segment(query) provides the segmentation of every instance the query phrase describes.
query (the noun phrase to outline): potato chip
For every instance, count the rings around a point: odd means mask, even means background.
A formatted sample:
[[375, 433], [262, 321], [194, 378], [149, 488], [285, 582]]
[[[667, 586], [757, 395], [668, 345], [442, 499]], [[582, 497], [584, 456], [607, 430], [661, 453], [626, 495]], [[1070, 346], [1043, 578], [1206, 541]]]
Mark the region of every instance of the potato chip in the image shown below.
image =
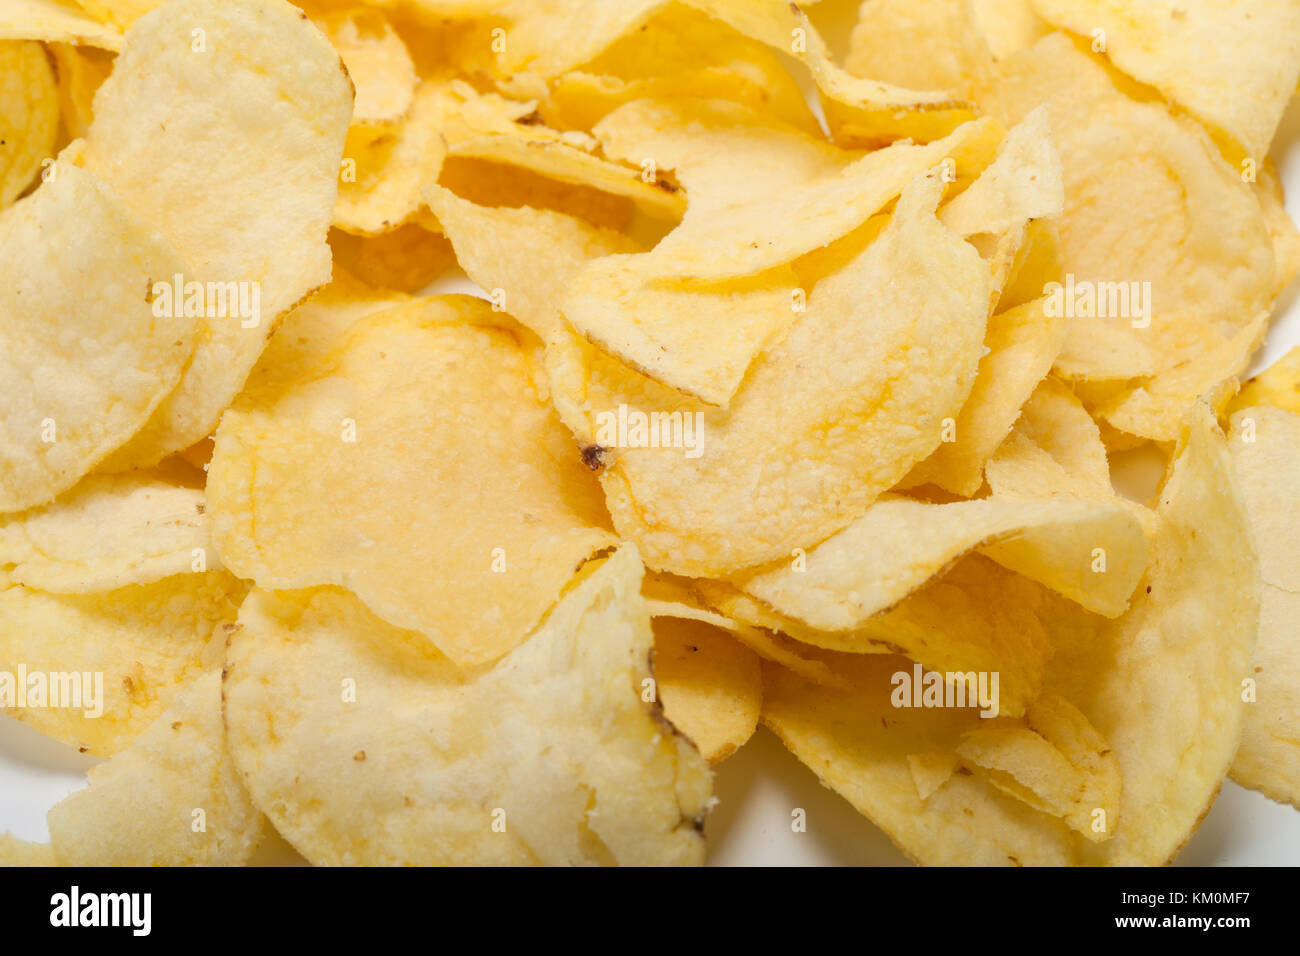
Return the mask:
[[1061, 818], [1072, 829], [1094, 843], [1106, 841], [1120, 822], [1118, 815], [1121, 782], [1118, 761], [1108, 743], [1073, 705], [1058, 696], [1045, 694], [1032, 704], [1022, 722], [983, 725], [965, 733], [955, 752], [963, 763], [998, 789], [1047, 814]]
[[66, 138], [72, 140], [83, 138], [88, 134], [93, 117], [93, 98], [98, 89], [111, 73], [114, 57], [111, 53], [85, 46], [74, 46], [62, 43], [51, 43], [46, 46], [54, 61], [59, 92], [60, 110]]
[[[637, 214], [636, 206], [630, 199], [591, 187], [557, 180], [529, 170], [471, 157], [453, 156], [445, 159], [438, 177], [438, 185], [467, 201], [480, 206], [518, 209], [524, 207], [557, 212], [583, 219], [594, 225], [610, 229], [622, 229], [632, 224]], [[441, 232], [441, 225], [430, 211], [422, 209], [415, 216], [415, 221]]]
[[761, 708], [761, 669], [759, 656], [722, 630], [702, 621], [659, 615], [653, 619], [654, 643], [653, 671], [659, 699], [669, 722], [694, 743], [710, 766], [722, 762], [748, 740], [756, 728]]
[[52, 158], [58, 126], [59, 106], [54, 74], [41, 44], [23, 41], [12, 42], [0, 40], [0, 210], [9, 205], [35, 180], [45, 160]]
[[1016, 428], [1043, 449], [1071, 475], [1099, 493], [1110, 494], [1111, 488], [1109, 464], [1098, 426], [1070, 388], [1058, 378], [1050, 376], [1040, 383], [1023, 407]]
[[[172, 308], [205, 319], [198, 346], [180, 384], [131, 443], [113, 456], [113, 467], [146, 466], [211, 434], [221, 413], [241, 387], [279, 318], [330, 276], [330, 253], [325, 241], [351, 102], [350, 85], [337, 54], [296, 8], [279, 0], [172, 0], [133, 25], [113, 73], [96, 94], [95, 115], [82, 164], [101, 175], [140, 218], [162, 230], [192, 272], [182, 275]], [[153, 276], [173, 280], [172, 271]], [[241, 306], [230, 307], [233, 292]]]
[[1204, 0], [1191, 4], [1176, 0], [1147, 0], [1139, 5], [1118, 0], [1032, 0], [1036, 12], [1050, 23], [1088, 36], [1101, 29], [1107, 56], [1123, 71], [1159, 90], [1215, 130], [1225, 132], [1247, 156], [1263, 159], [1300, 75], [1300, 8], [1288, 0], [1256, 0], [1245, 12], [1236, 0]]
[[0, 591], [0, 673], [13, 676], [11, 685], [0, 675], [0, 710], [71, 746], [104, 758], [119, 752], [154, 722], [193, 678], [219, 665], [228, 632], [232, 629], [245, 586], [225, 572], [177, 575], [146, 585], [132, 585], [110, 592], [81, 595], [51, 595], [15, 584]]
[[128, 28], [138, 19], [161, 5], [165, 0], [76, 0], [79, 4], [91, 15], [106, 23], [111, 23], [122, 29]]
[[[547, 78], [574, 68], [592, 59], [616, 39], [639, 28], [667, 0], [625, 0], [612, 4], [604, 0], [507, 0], [492, 11], [509, 22], [497, 58], [497, 68], [503, 75], [527, 70]], [[489, 23], [485, 22], [481, 28], [484, 34], [489, 33]], [[483, 42], [491, 42], [486, 36]]]
[[1146, 565], [1147, 547], [1141, 527], [1123, 507], [1096, 501], [978, 499], [941, 505], [892, 496], [873, 505], [862, 518], [790, 562], [733, 579], [737, 586], [780, 612], [824, 631], [846, 631], [860, 627], [872, 616], [891, 607], [967, 552], [978, 550], [1002, 564], [1047, 585], [1085, 607], [1112, 617], [1122, 613]]
[[975, 27], [973, 10], [967, 0], [933, 0], [920, 4], [904, 0], [863, 0], [850, 40], [850, 50], [844, 64], [849, 73], [913, 89], [943, 89], [956, 96], [970, 97], [975, 78], [990, 62], [991, 54], [982, 35]]
[[0, 518], [0, 586], [16, 584], [52, 593], [89, 593], [109, 591], [131, 584], [147, 584], [170, 575], [221, 568], [216, 553], [212, 550], [202, 488], [181, 487], [170, 475], [159, 471], [109, 475], [91, 475], [49, 505]]
[[973, 390], [953, 422], [952, 440], [942, 442], [931, 456], [914, 467], [901, 483], [906, 487], [929, 483], [966, 497], [975, 494], [983, 483], [984, 465], [1010, 431], [1029, 396], [1048, 373], [1065, 337], [1065, 319], [1045, 315], [1043, 298], [989, 317], [985, 342], [986, 354], [981, 358]]
[[445, 236], [432, 232], [413, 221], [379, 236], [359, 236], [335, 230], [330, 233], [330, 244], [333, 251], [336, 267], [341, 266], [368, 285], [410, 293], [418, 292], [454, 264], [455, 256], [450, 243]]
[[1295, 622], [1300, 611], [1300, 577], [1294, 560], [1300, 540], [1300, 513], [1293, 500], [1300, 483], [1300, 417], [1275, 407], [1245, 407], [1233, 415], [1229, 447], [1260, 562], [1262, 584], [1258, 643], [1255, 651], [1252, 694], [1246, 707], [1241, 743], [1232, 767], [1232, 778], [1242, 785], [1260, 790], [1271, 798], [1300, 807], [1300, 676], [1298, 672]]
[[1034, 12], [1030, 0], [971, 0], [972, 13], [976, 27], [982, 35], [989, 50], [995, 59], [1002, 59], [1018, 51], [1033, 46], [1035, 42], [1050, 31], [1050, 27]]
[[[653, 383], [595, 360], [587, 366], [583, 401], [574, 400], [586, 422], [569, 422], [598, 465], [616, 529], [640, 546], [651, 568], [714, 577], [789, 555], [792, 548], [811, 545], [852, 521], [914, 464], [938, 446], [941, 419], [956, 414], [973, 381], [988, 302], [986, 268], [973, 248], [945, 231], [932, 212], [944, 185], [937, 174], [917, 179], [903, 194], [890, 226], [860, 256], [812, 289], [807, 309], [783, 340], [753, 363], [746, 382], [725, 411], [700, 407]], [[643, 427], [656, 414], [657, 441], [633, 431], [632, 412]], [[680, 430], [664, 440], [664, 421]]]
[[0, 868], [11, 867], [52, 867], [58, 865], [52, 845], [37, 843], [21, 840], [6, 832], [0, 832]]
[[[575, 569], [596, 551], [612, 544], [595, 481], [581, 463], [571, 438], [539, 398], [526, 345], [512, 329], [500, 325], [485, 302], [464, 296], [417, 300], [358, 322], [343, 343], [316, 366], [228, 411], [217, 433], [207, 492], [215, 544], [228, 567], [262, 587], [286, 589], [332, 584], [350, 588], [385, 620], [422, 632], [457, 664], [470, 666], [494, 660], [520, 643], [550, 607]], [[385, 505], [395, 495], [409, 504], [398, 512]], [[302, 485], [313, 488], [309, 497], [293, 491]]]
[[1273, 405], [1300, 414], [1300, 346], [1289, 351], [1269, 367], [1245, 382], [1238, 393], [1230, 402], [1227, 410], [1231, 412], [1261, 404]]
[[[1053, 307], [1071, 319], [1069, 336], [1056, 368], [1068, 376], [1118, 380], [1148, 376], [1172, 368], [1229, 339], [1267, 307], [1275, 277], [1271, 240], [1258, 200], [1201, 129], [1155, 102], [1135, 102], [1121, 91], [1103, 65], [1056, 33], [1000, 63], [980, 92], [981, 103], [1008, 125], [1045, 103], [1064, 167], [1065, 212], [1059, 223], [1063, 277], [1043, 292], [1053, 295]], [[1176, 418], [1182, 401], [1171, 401], [1167, 412]]]
[[1272, 239], [1276, 271], [1273, 293], [1275, 299], [1285, 291], [1300, 271], [1300, 231], [1286, 210], [1283, 187], [1275, 165], [1271, 160], [1266, 160], [1257, 171], [1258, 178], [1254, 191], [1256, 198], [1259, 202]]
[[146, 228], [96, 176], [61, 161], [50, 168], [50, 178], [34, 194], [0, 214], [0, 358], [0, 379], [7, 384], [0, 405], [0, 513], [42, 505], [67, 489], [140, 428], [178, 382], [196, 347], [196, 319], [152, 308], [153, 282], [184, 269], [164, 237]]
[[99, 18], [93, 9], [88, 16], [80, 7], [85, 4], [75, 4], [66, 0], [7, 0], [0, 8], [0, 40], [15, 39], [28, 39], [76, 44], [84, 44], [112, 51], [120, 50], [122, 46], [122, 31], [107, 23], [107, 18]]
[[215, 668], [196, 678], [129, 747], [89, 771], [89, 788], [72, 793], [48, 812], [47, 820], [55, 854], [64, 866], [230, 866], [246, 864], [263, 835], [266, 819], [253, 807], [239, 780], [226, 743], [222, 712], [221, 671]]
[[241, 613], [242, 628], [231, 642], [225, 687], [226, 717], [232, 751], [254, 801], [298, 850], [316, 864], [679, 864], [700, 862], [712, 780], [703, 759], [643, 697], [651, 678], [652, 635], [648, 611], [639, 591], [641, 568], [634, 549], [626, 546], [562, 600], [539, 630], [494, 667], [471, 676], [458, 672], [417, 634], [389, 627], [343, 591], [253, 592]]
[[335, 11], [315, 21], [340, 55], [355, 89], [352, 124], [394, 123], [403, 119], [410, 109], [418, 79], [414, 64], [401, 38], [379, 9], [356, 7], [343, 11]]

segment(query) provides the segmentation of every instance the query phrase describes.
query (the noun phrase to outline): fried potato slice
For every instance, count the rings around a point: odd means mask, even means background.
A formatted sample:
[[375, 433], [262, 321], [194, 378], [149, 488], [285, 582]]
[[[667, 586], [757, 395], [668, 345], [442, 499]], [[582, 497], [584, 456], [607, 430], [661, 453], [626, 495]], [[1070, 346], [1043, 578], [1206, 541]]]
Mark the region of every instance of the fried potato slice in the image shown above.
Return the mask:
[[[543, 400], [525, 338], [482, 300], [455, 296], [418, 300], [357, 322], [343, 343], [318, 364], [274, 390], [262, 389], [225, 414], [218, 433], [206, 491], [215, 544], [227, 567], [265, 588], [296, 589], [331, 584], [349, 588], [389, 623], [420, 631], [460, 666], [493, 661], [519, 644], [552, 606], [578, 565], [612, 542], [596, 482], [580, 461], [571, 438]], [[396, 498], [407, 503], [397, 512], [387, 504]]]
[[335, 10], [314, 21], [340, 55], [356, 91], [351, 120], [353, 124], [397, 123], [406, 116], [411, 106], [418, 79], [414, 63], [402, 39], [381, 11], [373, 7], [358, 6], [345, 10]]
[[742, 746], [756, 729], [761, 707], [761, 667], [758, 655], [714, 624], [687, 618], [654, 615], [653, 620], [654, 642], [653, 671], [660, 703], [669, 722], [694, 743], [710, 766], [720, 763]]
[[170, 575], [221, 569], [215, 552], [211, 547], [209, 521], [205, 513], [203, 489], [178, 485], [176, 477], [161, 470], [114, 475], [91, 475], [49, 505], [0, 518], [0, 587], [16, 584], [51, 593], [90, 593], [110, 591], [132, 584], [148, 584]]
[[1300, 483], [1300, 416], [1278, 408], [1262, 406], [1241, 409], [1233, 415], [1229, 447], [1260, 562], [1262, 584], [1258, 642], [1254, 662], [1255, 693], [1246, 707], [1241, 743], [1231, 770], [1234, 781], [1300, 808], [1300, 658], [1295, 621], [1300, 610], [1300, 574], [1294, 558], [1300, 545], [1300, 513], [1293, 500]]
[[337, 268], [342, 267], [362, 281], [374, 287], [412, 293], [420, 291], [455, 263], [454, 251], [445, 236], [430, 230], [415, 222], [410, 222], [377, 236], [360, 236], [333, 229], [330, 235], [330, 242]]
[[1030, 0], [970, 0], [975, 26], [983, 36], [988, 49], [995, 59], [1002, 59], [1018, 51], [1033, 46], [1035, 42], [1050, 31], [1050, 27], [1034, 12]]
[[[297, 8], [278, 0], [172, 0], [134, 23], [111, 76], [99, 89], [81, 164], [101, 175], [138, 217], [166, 234], [187, 266], [186, 281], [250, 284], [242, 288], [257, 290], [256, 316], [231, 317], [221, 309], [204, 309], [203, 331], [193, 358], [178, 386], [131, 442], [112, 457], [112, 468], [146, 467], [212, 433], [220, 414], [238, 392], [280, 317], [331, 276], [326, 236], [352, 100], [350, 83], [337, 54]], [[193, 50], [195, 24], [201, 24], [203, 52]]]
[[1300, 77], [1300, 8], [1287, 0], [1255, 0], [1245, 8], [1236, 0], [1201, 0], [1192, 4], [1173, 0], [1146, 0], [1138, 4], [1116, 0], [1033, 0], [1034, 10], [1050, 24], [1087, 35], [1102, 29], [1106, 54], [1115, 65], [1137, 79], [1154, 87], [1216, 131], [1226, 134], [1237, 149], [1260, 161], [1267, 154], [1271, 140]]
[[[1019, 433], [1061, 467], [1075, 489], [1085, 489], [1081, 496], [1099, 495], [1107, 497], [1113, 494], [1106, 448], [1102, 442], [1100, 430], [1080, 400], [1066, 384], [1053, 375], [1041, 381], [1024, 406], [1013, 430], [1013, 436]], [[995, 453], [986, 470], [987, 478], [995, 496], [1009, 495], [1014, 486], [1021, 495], [1030, 489], [1018, 481], [1008, 469], [1009, 461], [1003, 454], [1005, 443]], [[1043, 493], [1027, 495], [1031, 497], [1051, 497], [1051, 484], [1042, 486]]]
[[1236, 396], [1230, 400], [1227, 410], [1232, 412], [1262, 404], [1272, 405], [1293, 412], [1300, 413], [1300, 346], [1289, 351], [1269, 367], [1245, 382]]
[[194, 679], [162, 714], [124, 750], [89, 771], [89, 788], [72, 793], [48, 812], [47, 821], [55, 854], [62, 866], [235, 866], [245, 864], [262, 838], [266, 819], [252, 805], [238, 777], [227, 746], [222, 714], [222, 681], [220, 669], [213, 669]]
[[11, 867], [52, 867], [58, 865], [52, 845], [26, 841], [18, 838], [7, 832], [0, 832], [0, 868]]
[[110, 592], [81, 595], [51, 595], [15, 584], [0, 591], [0, 671], [37, 675], [91, 675], [98, 701], [84, 701], [81, 708], [39, 706], [31, 695], [6, 699], [0, 684], [2, 711], [80, 751], [107, 758], [125, 748], [158, 717], [196, 676], [219, 665], [227, 635], [233, 626], [246, 586], [225, 572], [174, 575], [147, 585], [132, 585]]
[[66, 490], [142, 427], [178, 382], [195, 349], [197, 320], [180, 315], [157, 315], [149, 302], [153, 280], [182, 270], [181, 261], [165, 238], [149, 229], [95, 175], [61, 161], [51, 167], [52, 177], [30, 196], [0, 215], [0, 370], [6, 393], [0, 401], [0, 513], [42, 505]]
[[225, 685], [226, 719], [235, 760], [253, 798], [294, 846], [316, 864], [689, 864], [703, 861], [702, 825], [709, 806], [712, 778], [700, 754], [642, 697], [650, 683], [653, 639], [648, 611], [639, 591], [642, 570], [634, 548], [623, 547], [562, 600], [539, 630], [492, 668], [470, 675], [458, 671], [418, 635], [387, 626], [348, 593], [328, 588], [305, 592], [252, 592], [241, 613], [242, 628], [231, 641]]
[[0, 210], [9, 205], [35, 180], [44, 160], [52, 158], [58, 129], [59, 105], [55, 77], [42, 45], [33, 42], [0, 40]]
[[1032, 704], [1021, 722], [999, 722], [995, 725], [985, 724], [965, 733], [955, 752], [964, 764], [995, 787], [1041, 811], [1064, 820], [1070, 828], [1096, 844], [1109, 839], [1117, 825], [1121, 784], [1118, 761], [1109, 744], [1076, 708], [1058, 696], [1046, 693]]
[[106, 17], [98, 17], [93, 9], [88, 13], [81, 8], [86, 4], [75, 4], [66, 0], [7, 0], [0, 8], [0, 40], [25, 39], [88, 45], [112, 51], [120, 50], [122, 45], [122, 31], [109, 23]]
[[869, 77], [906, 88], [947, 90], [955, 96], [970, 97], [977, 76], [990, 64], [992, 55], [982, 34], [976, 27], [973, 6], [966, 0], [933, 0], [920, 4], [905, 0], [862, 0], [850, 40], [850, 49], [844, 65], [848, 72], [859, 77]]
[[111, 73], [115, 58], [112, 53], [92, 47], [71, 45], [66, 43], [49, 43], [46, 47], [54, 62], [59, 94], [61, 118], [66, 138], [70, 141], [84, 138], [88, 133], [93, 117], [93, 98], [98, 89]]

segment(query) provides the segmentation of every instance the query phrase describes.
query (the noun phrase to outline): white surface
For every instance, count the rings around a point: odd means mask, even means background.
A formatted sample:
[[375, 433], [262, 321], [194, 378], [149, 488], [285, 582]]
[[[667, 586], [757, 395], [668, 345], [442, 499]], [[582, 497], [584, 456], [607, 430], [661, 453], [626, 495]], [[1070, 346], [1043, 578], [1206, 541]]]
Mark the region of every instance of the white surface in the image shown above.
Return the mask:
[[[771, 733], [762, 729], [747, 746], [717, 769], [716, 787], [719, 803], [708, 825], [712, 865], [901, 865], [907, 862], [884, 835], [837, 795], [821, 787], [814, 775], [795, 760]], [[43, 737], [9, 717], [0, 717], [0, 828], [28, 840], [48, 841], [44, 813], [65, 795], [85, 785], [84, 772], [97, 761]], [[1178, 865], [1274, 866], [1300, 864], [1300, 813], [1228, 782], [1213, 809], [1178, 860]], [[1293, 219], [1300, 221], [1300, 102], [1294, 100], [1272, 149], [1288, 193], [1287, 207]], [[1297, 282], [1278, 305], [1277, 317], [1254, 369], [1266, 367], [1300, 341], [1300, 302]], [[288, 846], [277, 840], [259, 852], [257, 862], [271, 864], [302, 862]], [[451, 276], [436, 283], [438, 292], [480, 292], [463, 277]], [[806, 812], [806, 833], [792, 832], [791, 814], [798, 807]]]

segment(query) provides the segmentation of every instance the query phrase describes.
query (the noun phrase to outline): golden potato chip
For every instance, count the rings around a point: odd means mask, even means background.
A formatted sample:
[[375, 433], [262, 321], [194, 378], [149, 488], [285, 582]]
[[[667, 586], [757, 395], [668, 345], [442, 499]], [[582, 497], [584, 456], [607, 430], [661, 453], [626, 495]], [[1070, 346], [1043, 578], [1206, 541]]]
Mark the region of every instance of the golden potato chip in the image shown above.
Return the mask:
[[1156, 88], [1215, 131], [1225, 132], [1246, 155], [1262, 161], [1300, 76], [1300, 8], [1288, 0], [1255, 0], [1245, 11], [1236, 0], [1200, 0], [1194, 4], [1172, 0], [1146, 0], [1138, 4], [1114, 0], [1033, 0], [1035, 11], [1051, 24], [1090, 36], [1101, 29], [1107, 55], [1121, 70]]
[[989, 50], [995, 59], [1002, 59], [1020, 50], [1033, 46], [1035, 42], [1050, 31], [1050, 27], [1034, 12], [1030, 0], [971, 0], [972, 13], [976, 27], [983, 36]]
[[[1069, 386], [1053, 375], [1040, 382], [1023, 407], [1015, 427], [1062, 466], [1067, 473], [1098, 493], [1107, 495], [1112, 492], [1109, 464], [1098, 426]], [[991, 472], [988, 479], [994, 484]]]
[[0, 832], [0, 868], [11, 867], [52, 867], [58, 865], [53, 848], [50, 844], [36, 843], [22, 840], [6, 832]]
[[[439, 185], [463, 199], [480, 206], [518, 208], [527, 207], [558, 212], [583, 219], [594, 225], [611, 229], [622, 229], [631, 225], [637, 214], [636, 206], [630, 199], [584, 185], [560, 181], [530, 170], [471, 157], [451, 156], [445, 159], [437, 178]], [[421, 209], [414, 217], [428, 228], [442, 230], [441, 225], [430, 211]]]
[[353, 124], [393, 123], [402, 120], [410, 109], [418, 79], [414, 64], [401, 38], [379, 9], [358, 6], [347, 10], [331, 12], [314, 22], [324, 32], [340, 55], [355, 88], [355, 100], [351, 118]]
[[36, 179], [44, 161], [53, 157], [59, 114], [58, 94], [53, 71], [42, 45], [33, 42], [0, 40], [0, 210], [9, 205]]
[[[592, 59], [618, 38], [638, 29], [667, 0], [622, 0], [616, 4], [603, 0], [507, 0], [494, 5], [493, 13], [508, 21], [497, 57], [497, 67], [502, 74], [518, 73], [525, 70], [547, 77], [575, 68]], [[481, 27], [483, 33], [489, 33], [489, 21]], [[485, 37], [483, 43], [492, 42]]]
[[1300, 346], [1290, 350], [1272, 365], [1244, 383], [1238, 393], [1229, 403], [1228, 411], [1233, 412], [1260, 404], [1272, 405], [1300, 414]]
[[1233, 415], [1229, 447], [1259, 558], [1262, 583], [1258, 643], [1255, 651], [1252, 692], [1246, 707], [1241, 742], [1231, 772], [1237, 783], [1260, 790], [1271, 798], [1300, 807], [1300, 670], [1298, 666], [1296, 621], [1300, 608], [1300, 578], [1295, 559], [1300, 539], [1300, 511], [1295, 506], [1296, 489], [1300, 487], [1300, 417], [1282, 409], [1262, 406], [1244, 408]]
[[1120, 820], [1118, 814], [1121, 783], [1118, 761], [1108, 743], [1073, 705], [1059, 697], [1046, 693], [1031, 705], [1022, 721], [982, 725], [964, 734], [955, 752], [964, 764], [995, 787], [1041, 811], [1063, 819], [1071, 829], [1096, 843], [1109, 839]]
[[[889, 227], [856, 258], [812, 289], [806, 310], [783, 340], [756, 361], [727, 410], [705, 408], [625, 369], [594, 360], [587, 364], [582, 399], [572, 401], [586, 421], [569, 423], [600, 470], [607, 502], [621, 536], [637, 542], [651, 568], [712, 577], [788, 556], [794, 547], [809, 546], [849, 523], [939, 444], [941, 419], [955, 415], [973, 383], [987, 310], [987, 270], [975, 250], [943, 228], [932, 213], [944, 184], [936, 173], [919, 178], [904, 191]], [[562, 372], [552, 375], [553, 388], [568, 387]], [[655, 442], [646, 433], [653, 420]]]
[[0, 40], [25, 39], [88, 45], [114, 51], [120, 50], [122, 45], [122, 32], [91, 8], [90, 15], [79, 8], [87, 4], [75, 4], [66, 0], [7, 0], [0, 8]]
[[0, 406], [0, 514], [50, 502], [140, 429], [176, 385], [195, 350], [197, 319], [152, 307], [154, 280], [181, 272], [184, 266], [162, 236], [146, 228], [95, 175], [60, 161], [50, 168], [49, 179], [34, 194], [0, 214], [0, 365], [6, 394]]
[[1030, 395], [1048, 373], [1065, 337], [1066, 319], [1046, 316], [1044, 298], [989, 317], [985, 342], [986, 353], [981, 359], [972, 391], [952, 423], [953, 430], [930, 456], [912, 469], [902, 482], [904, 488], [929, 483], [962, 496], [973, 496], [983, 484], [984, 464], [1011, 430]]
[[48, 812], [47, 820], [55, 854], [64, 866], [232, 866], [246, 863], [262, 837], [266, 820], [252, 805], [239, 780], [228, 749], [222, 715], [222, 676], [215, 668], [194, 679], [169, 706], [129, 747], [89, 771], [89, 787], [71, 794]]
[[1286, 210], [1283, 187], [1275, 165], [1269, 158], [1259, 166], [1254, 192], [1263, 212], [1272, 239], [1276, 271], [1273, 293], [1275, 299], [1285, 291], [1300, 271], [1300, 231]]
[[[357, 322], [345, 340], [321, 362], [276, 389], [260, 390], [226, 413], [218, 432], [206, 490], [214, 540], [226, 566], [263, 587], [286, 589], [332, 584], [349, 588], [386, 620], [422, 633], [460, 666], [491, 662], [518, 645], [542, 618], [574, 571], [595, 552], [613, 543], [594, 478], [582, 465], [571, 438], [540, 397], [526, 341], [499, 320], [483, 300], [457, 296], [418, 300]], [[400, 511], [387, 506], [395, 496], [407, 503]]]
[[[1072, 319], [1058, 370], [1071, 377], [1118, 380], [1152, 376], [1227, 341], [1267, 307], [1275, 277], [1271, 238], [1257, 199], [1200, 128], [1155, 102], [1135, 102], [1118, 88], [1104, 66], [1057, 33], [999, 63], [980, 91], [980, 102], [1004, 123], [1014, 123], [1038, 106], [1046, 105], [1064, 169], [1065, 212], [1059, 222], [1063, 276], [1042, 292], [1052, 295], [1052, 308]], [[1168, 413], [1176, 418], [1183, 401], [1170, 399]]]
[[62, 43], [51, 43], [46, 46], [54, 61], [59, 93], [60, 109], [65, 135], [68, 141], [86, 137], [93, 119], [93, 98], [98, 89], [111, 73], [114, 60], [113, 54], [92, 47], [71, 45]]
[[51, 595], [14, 584], [0, 591], [0, 710], [83, 752], [106, 758], [126, 747], [160, 715], [196, 676], [219, 665], [227, 635], [232, 628], [245, 586], [225, 572], [177, 575], [145, 585], [132, 585], [110, 592], [81, 595]]
[[14, 515], [0, 517], [0, 587], [15, 584], [52, 593], [89, 593], [109, 591], [131, 584], [147, 584], [170, 575], [220, 569], [220, 562], [212, 548], [202, 489], [180, 486], [170, 475], [157, 471], [110, 475], [90, 475], [51, 504]]
[[90, 14], [105, 23], [111, 23], [122, 29], [126, 29], [142, 16], [163, 4], [164, 0], [77, 0], [78, 4]]
[[379, 236], [358, 236], [334, 229], [329, 236], [336, 266], [341, 266], [368, 285], [410, 293], [419, 292], [455, 262], [455, 256], [450, 243], [445, 236], [430, 231], [413, 221]]
[[706, 622], [670, 616], [656, 616], [653, 620], [654, 642], [653, 670], [659, 700], [669, 721], [694, 743], [710, 766], [721, 762], [742, 746], [755, 731], [761, 708], [761, 667], [758, 655], [717, 627]]
[[164, 232], [192, 273], [155, 273], [154, 278], [173, 280], [172, 310], [204, 319], [198, 347], [179, 385], [131, 442], [112, 457], [113, 468], [146, 466], [209, 435], [249, 373], [279, 318], [330, 276], [330, 253], [325, 241], [351, 102], [351, 87], [337, 54], [296, 8], [279, 0], [172, 0], [135, 23], [110, 77], [99, 89], [82, 164], [101, 175], [139, 217]]
[[991, 54], [983, 36], [975, 27], [974, 12], [967, 0], [930, 0], [919, 4], [906, 0], [863, 0], [850, 40], [850, 50], [844, 64], [849, 73], [913, 89], [943, 89], [957, 96], [969, 97], [975, 78], [990, 62]]
[[470, 676], [456, 670], [418, 634], [397, 630], [376, 618], [350, 594], [330, 588], [304, 592], [252, 592], [241, 613], [242, 628], [231, 641], [225, 683], [226, 718], [232, 751], [254, 801], [298, 850], [316, 864], [680, 864], [701, 862], [712, 777], [703, 760], [644, 697], [653, 682], [650, 663], [653, 642], [649, 614], [639, 591], [641, 567], [634, 548], [624, 547], [559, 603], [539, 630], [492, 668]]

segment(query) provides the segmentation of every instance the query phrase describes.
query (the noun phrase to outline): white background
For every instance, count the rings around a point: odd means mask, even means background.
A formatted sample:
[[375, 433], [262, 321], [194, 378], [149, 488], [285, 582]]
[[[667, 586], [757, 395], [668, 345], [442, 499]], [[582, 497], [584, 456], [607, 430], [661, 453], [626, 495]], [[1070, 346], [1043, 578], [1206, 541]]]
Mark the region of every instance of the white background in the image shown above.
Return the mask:
[[[905, 865], [907, 861], [878, 830], [836, 794], [821, 787], [813, 773], [797, 762], [772, 734], [762, 728], [743, 749], [716, 769], [716, 792], [720, 801], [707, 827], [712, 865], [799, 865], [844, 864]], [[0, 828], [27, 840], [48, 841], [45, 812], [70, 792], [85, 785], [84, 772], [97, 761], [46, 738], [9, 717], [0, 717]], [[1300, 865], [1300, 813], [1226, 781], [1216, 804], [1177, 861], [1178, 865]], [[1288, 194], [1287, 208], [1293, 220], [1300, 221], [1300, 101], [1297, 97], [1284, 120], [1272, 149]], [[1277, 317], [1253, 370], [1266, 367], [1300, 341], [1299, 281], [1277, 305]], [[278, 838], [261, 849], [255, 863], [291, 864], [303, 861]], [[482, 292], [461, 276], [441, 279], [430, 292]], [[795, 807], [806, 810], [807, 833], [791, 833], [791, 812]]]

